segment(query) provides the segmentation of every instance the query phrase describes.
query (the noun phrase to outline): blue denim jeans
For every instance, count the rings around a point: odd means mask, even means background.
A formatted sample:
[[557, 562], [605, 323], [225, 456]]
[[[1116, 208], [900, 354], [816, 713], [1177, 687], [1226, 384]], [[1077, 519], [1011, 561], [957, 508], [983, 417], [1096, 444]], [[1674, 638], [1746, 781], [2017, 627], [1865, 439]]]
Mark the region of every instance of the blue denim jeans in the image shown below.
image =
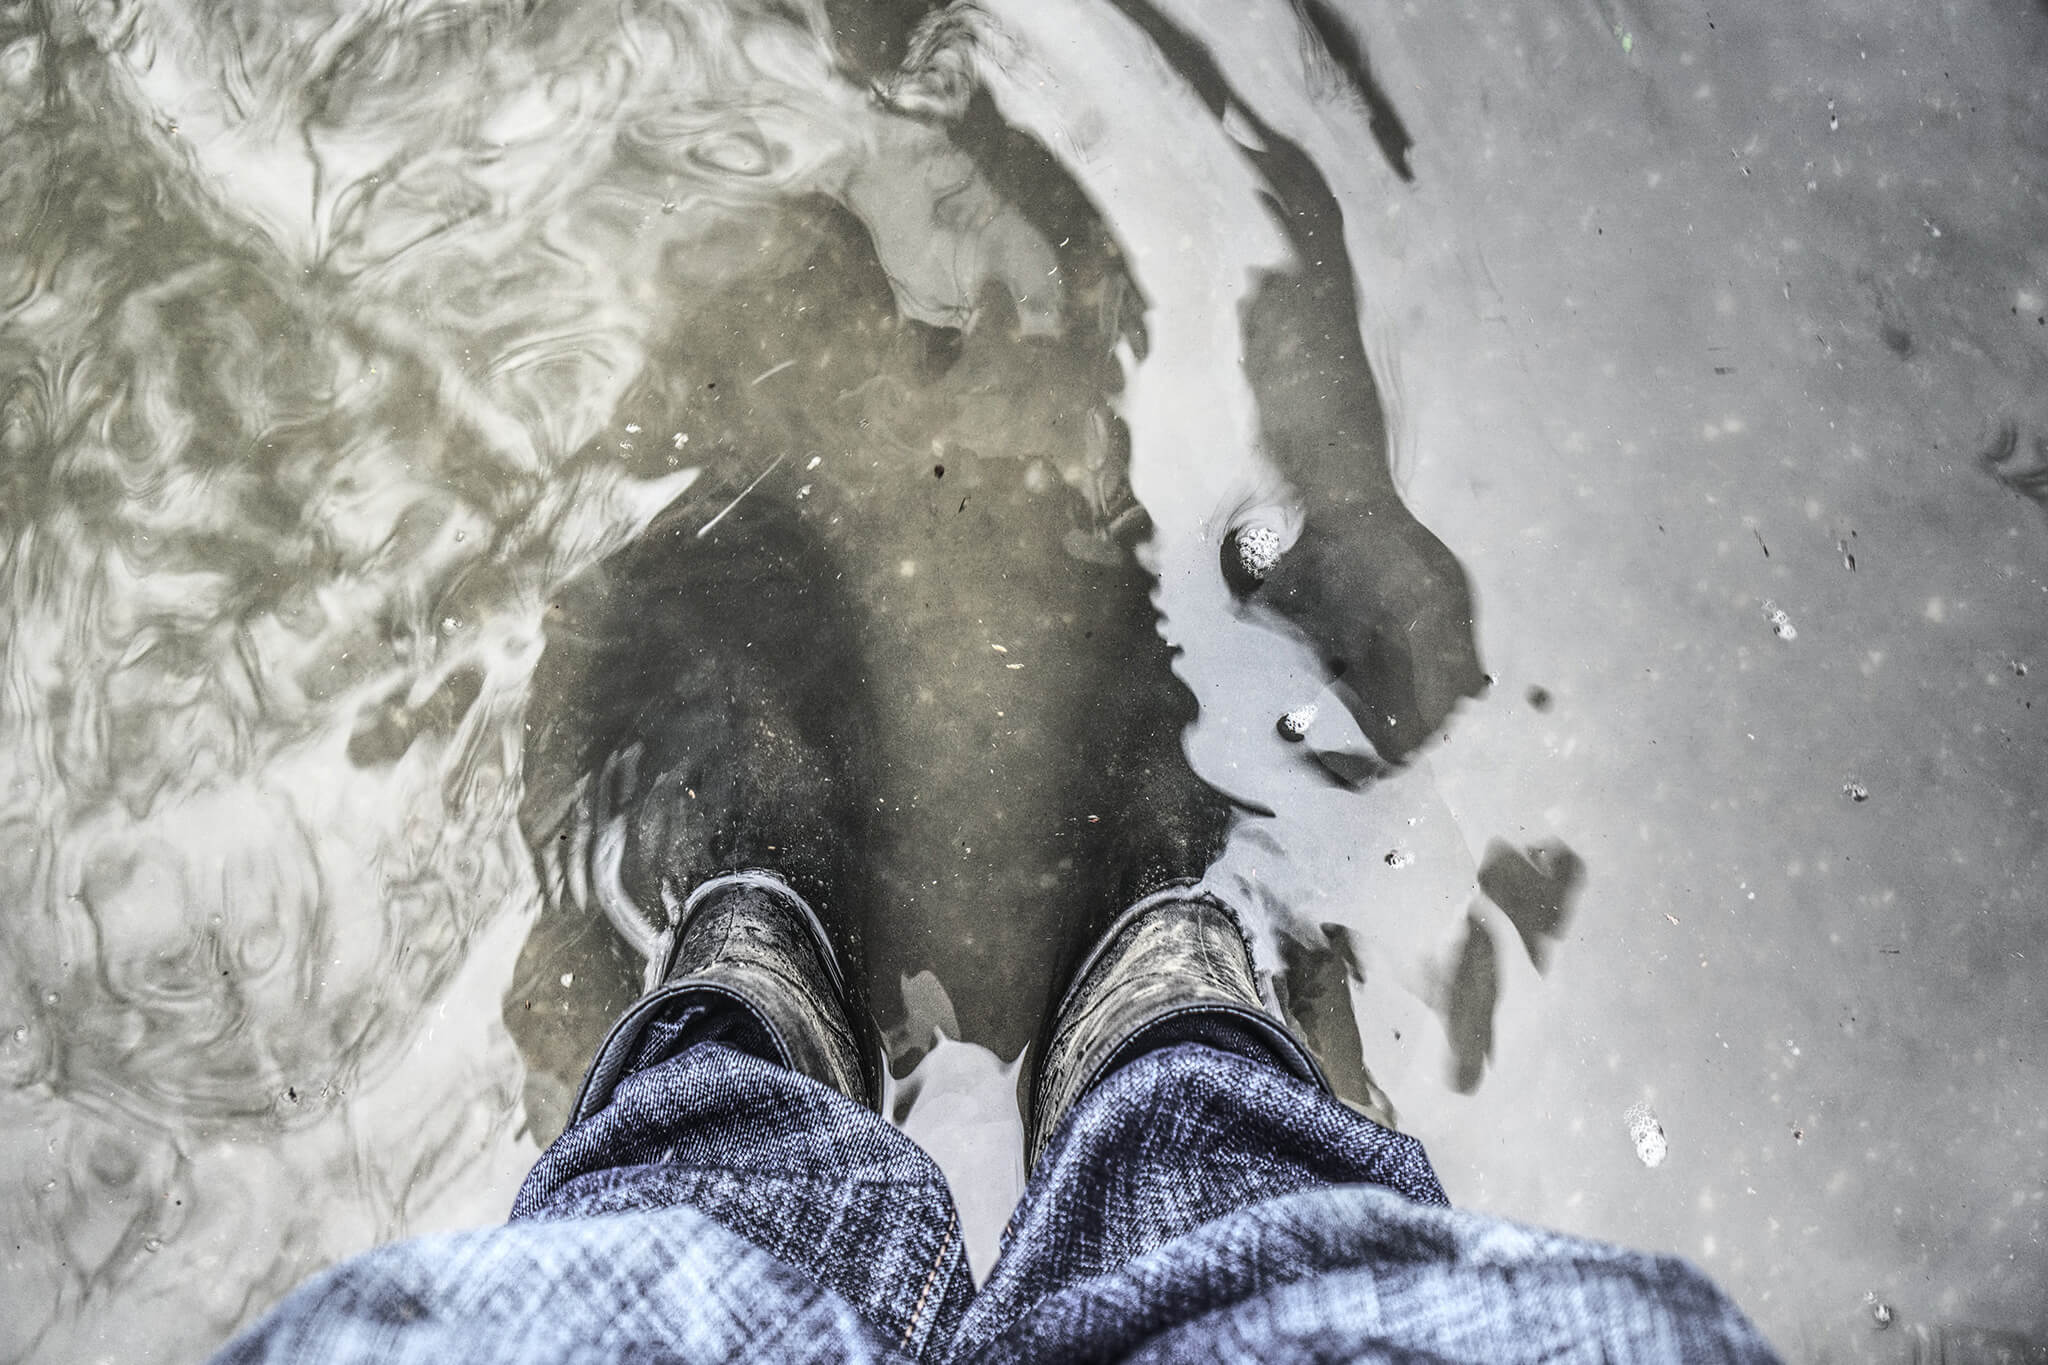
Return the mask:
[[987, 1285], [974, 1291], [950, 1194], [931, 1159], [874, 1111], [700, 1031], [625, 1077], [604, 1109], [564, 1133], [531, 1171], [506, 1227], [437, 1236], [377, 1249], [317, 1276], [224, 1350], [222, 1361], [513, 1362], [703, 1360], [1191, 1360], [1748, 1361], [1774, 1358], [1759, 1334], [1716, 1288], [1688, 1264], [1451, 1209], [1418, 1142], [1374, 1124], [1265, 1061], [1190, 1044], [1147, 1053], [1117, 1070], [1073, 1109], [1032, 1174]]

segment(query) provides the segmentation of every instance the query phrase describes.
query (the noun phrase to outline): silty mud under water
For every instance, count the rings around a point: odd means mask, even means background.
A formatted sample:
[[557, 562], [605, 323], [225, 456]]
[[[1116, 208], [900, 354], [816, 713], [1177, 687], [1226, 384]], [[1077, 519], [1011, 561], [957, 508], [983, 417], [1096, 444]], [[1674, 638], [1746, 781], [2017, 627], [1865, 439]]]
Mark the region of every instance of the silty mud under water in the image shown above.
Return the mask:
[[[1274, 985], [1349, 1095], [1423, 1136], [1460, 1202], [1692, 1255], [1796, 1358], [1875, 1359], [2044, 1330], [2044, 1295], [2038, 673], [2048, 262], [2022, 228], [2043, 210], [2042, 18], [1960, 6], [1925, 15], [1648, 14], [1610, 3], [1410, 13], [1180, 4], [994, 5], [942, 17], [742, 5], [0, 10], [7, 798], [5, 1356], [194, 1356], [320, 1264], [384, 1237], [495, 1218], [661, 926], [661, 891], [623, 857], [618, 799], [664, 772], [718, 780], [719, 711], [835, 683], [868, 699], [847, 775], [872, 802], [867, 978], [900, 1071], [903, 1122], [1002, 1185], [1004, 1071], [1031, 1034], [1063, 929], [1096, 910], [1143, 772], [1191, 853], [1228, 828], [1212, 879], [1260, 909]], [[1248, 523], [1286, 547], [1256, 590], [1225, 572]], [[669, 697], [668, 759], [630, 743], [635, 714]], [[1315, 707], [1298, 746], [1275, 727]]]

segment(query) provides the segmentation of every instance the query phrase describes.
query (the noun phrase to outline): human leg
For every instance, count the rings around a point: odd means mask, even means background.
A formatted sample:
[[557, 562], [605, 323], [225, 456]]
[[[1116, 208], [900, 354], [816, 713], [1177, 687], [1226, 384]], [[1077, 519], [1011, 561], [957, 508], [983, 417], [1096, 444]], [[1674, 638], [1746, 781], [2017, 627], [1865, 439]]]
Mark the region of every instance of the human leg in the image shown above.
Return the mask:
[[956, 1359], [1293, 1359], [1416, 1358], [1503, 1361], [1544, 1359], [1769, 1360], [1769, 1349], [1729, 1301], [1684, 1262], [1616, 1248], [1451, 1209], [1419, 1143], [1360, 1116], [1335, 1099], [1277, 1026], [1259, 1027], [1250, 958], [1219, 904], [1211, 915], [1168, 904], [1149, 936], [1114, 930], [1056, 1016], [1034, 1089], [1035, 1168], [992, 1277], [962, 1323]]
[[592, 619], [585, 644], [564, 636], [557, 688], [580, 702], [541, 722], [536, 754], [570, 816], [539, 843], [639, 950], [654, 953], [656, 988], [631, 1007], [599, 1051], [563, 1132], [528, 1176], [507, 1227], [382, 1249], [315, 1280], [232, 1348], [231, 1359], [920, 1358], [946, 1342], [972, 1288], [952, 1206], [938, 1168], [878, 1114], [878, 1047], [857, 990], [861, 924], [873, 901], [861, 850], [867, 799], [854, 758], [865, 750], [857, 654], [829, 609], [834, 578], [801, 528], [768, 516], [729, 543], [680, 535], [671, 516], [617, 568], [622, 600]]
[[226, 1350], [225, 1360], [518, 1360], [683, 1358], [894, 1359], [933, 1357], [947, 1345], [972, 1289], [955, 1213], [938, 1167], [878, 1114], [833, 987], [832, 955], [793, 891], [769, 878], [722, 879], [679, 926], [666, 983], [626, 1017], [599, 1055], [571, 1126], [545, 1153], [520, 1191], [509, 1226], [384, 1247], [317, 1277]]
[[1444, 1197], [1417, 1142], [1357, 1117], [1333, 1097], [1313, 1057], [1265, 1007], [1237, 911], [1190, 885], [1149, 895], [1109, 926], [1083, 962], [1042, 1035], [1026, 1112], [1031, 1181], [1006, 1233], [1003, 1256], [968, 1321], [963, 1341], [987, 1342], [1059, 1289], [1110, 1271], [1247, 1204], [1297, 1191], [1353, 1182], [1389, 1184], [1416, 1198], [1442, 1204]]
[[943, 1177], [931, 1159], [877, 1113], [872, 1038], [848, 1021], [843, 983], [822, 930], [800, 897], [765, 874], [719, 878], [691, 898], [664, 986], [644, 999], [615, 1029], [592, 1066], [570, 1127], [535, 1166], [514, 1204], [514, 1221], [598, 1217], [623, 1209], [692, 1208], [838, 1292], [912, 1354], [947, 1339], [972, 1290], [958, 1224]]

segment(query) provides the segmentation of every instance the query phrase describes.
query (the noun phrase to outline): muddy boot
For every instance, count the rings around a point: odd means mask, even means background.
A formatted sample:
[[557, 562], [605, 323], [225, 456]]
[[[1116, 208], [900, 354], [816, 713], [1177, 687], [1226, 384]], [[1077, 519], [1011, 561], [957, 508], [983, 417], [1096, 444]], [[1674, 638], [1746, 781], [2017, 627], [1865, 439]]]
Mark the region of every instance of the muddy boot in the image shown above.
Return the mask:
[[1256, 980], [1249, 941], [1235, 913], [1221, 901], [1187, 883], [1147, 895], [1112, 924], [1074, 974], [1063, 999], [1050, 1016], [1037, 1055], [1026, 1117], [1026, 1163], [1034, 1166], [1068, 1109], [1116, 1068], [1146, 1052], [1181, 1043], [1197, 1043], [1270, 1062], [1328, 1092], [1330, 1086], [1312, 1055], [1264, 1005]]
[[857, 1003], [815, 910], [785, 882], [765, 872], [740, 872], [701, 883], [685, 903], [662, 974], [662, 984], [638, 1001], [613, 1029], [596, 1055], [569, 1120], [577, 1123], [602, 1109], [627, 1071], [651, 1064], [646, 1038], [652, 1024], [702, 1018], [690, 1041], [717, 1040], [798, 1072], [871, 1108], [879, 1105], [879, 1044], [865, 1010]]

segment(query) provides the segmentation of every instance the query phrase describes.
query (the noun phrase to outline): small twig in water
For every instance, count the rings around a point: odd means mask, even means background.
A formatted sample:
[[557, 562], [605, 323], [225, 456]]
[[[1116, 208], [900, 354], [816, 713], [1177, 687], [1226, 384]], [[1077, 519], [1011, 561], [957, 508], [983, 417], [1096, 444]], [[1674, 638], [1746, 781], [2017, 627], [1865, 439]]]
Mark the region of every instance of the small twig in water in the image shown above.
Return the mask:
[[697, 538], [701, 538], [709, 532], [722, 520], [776, 468], [786, 458], [786, 454], [778, 456], [722, 509], [695, 533]]

